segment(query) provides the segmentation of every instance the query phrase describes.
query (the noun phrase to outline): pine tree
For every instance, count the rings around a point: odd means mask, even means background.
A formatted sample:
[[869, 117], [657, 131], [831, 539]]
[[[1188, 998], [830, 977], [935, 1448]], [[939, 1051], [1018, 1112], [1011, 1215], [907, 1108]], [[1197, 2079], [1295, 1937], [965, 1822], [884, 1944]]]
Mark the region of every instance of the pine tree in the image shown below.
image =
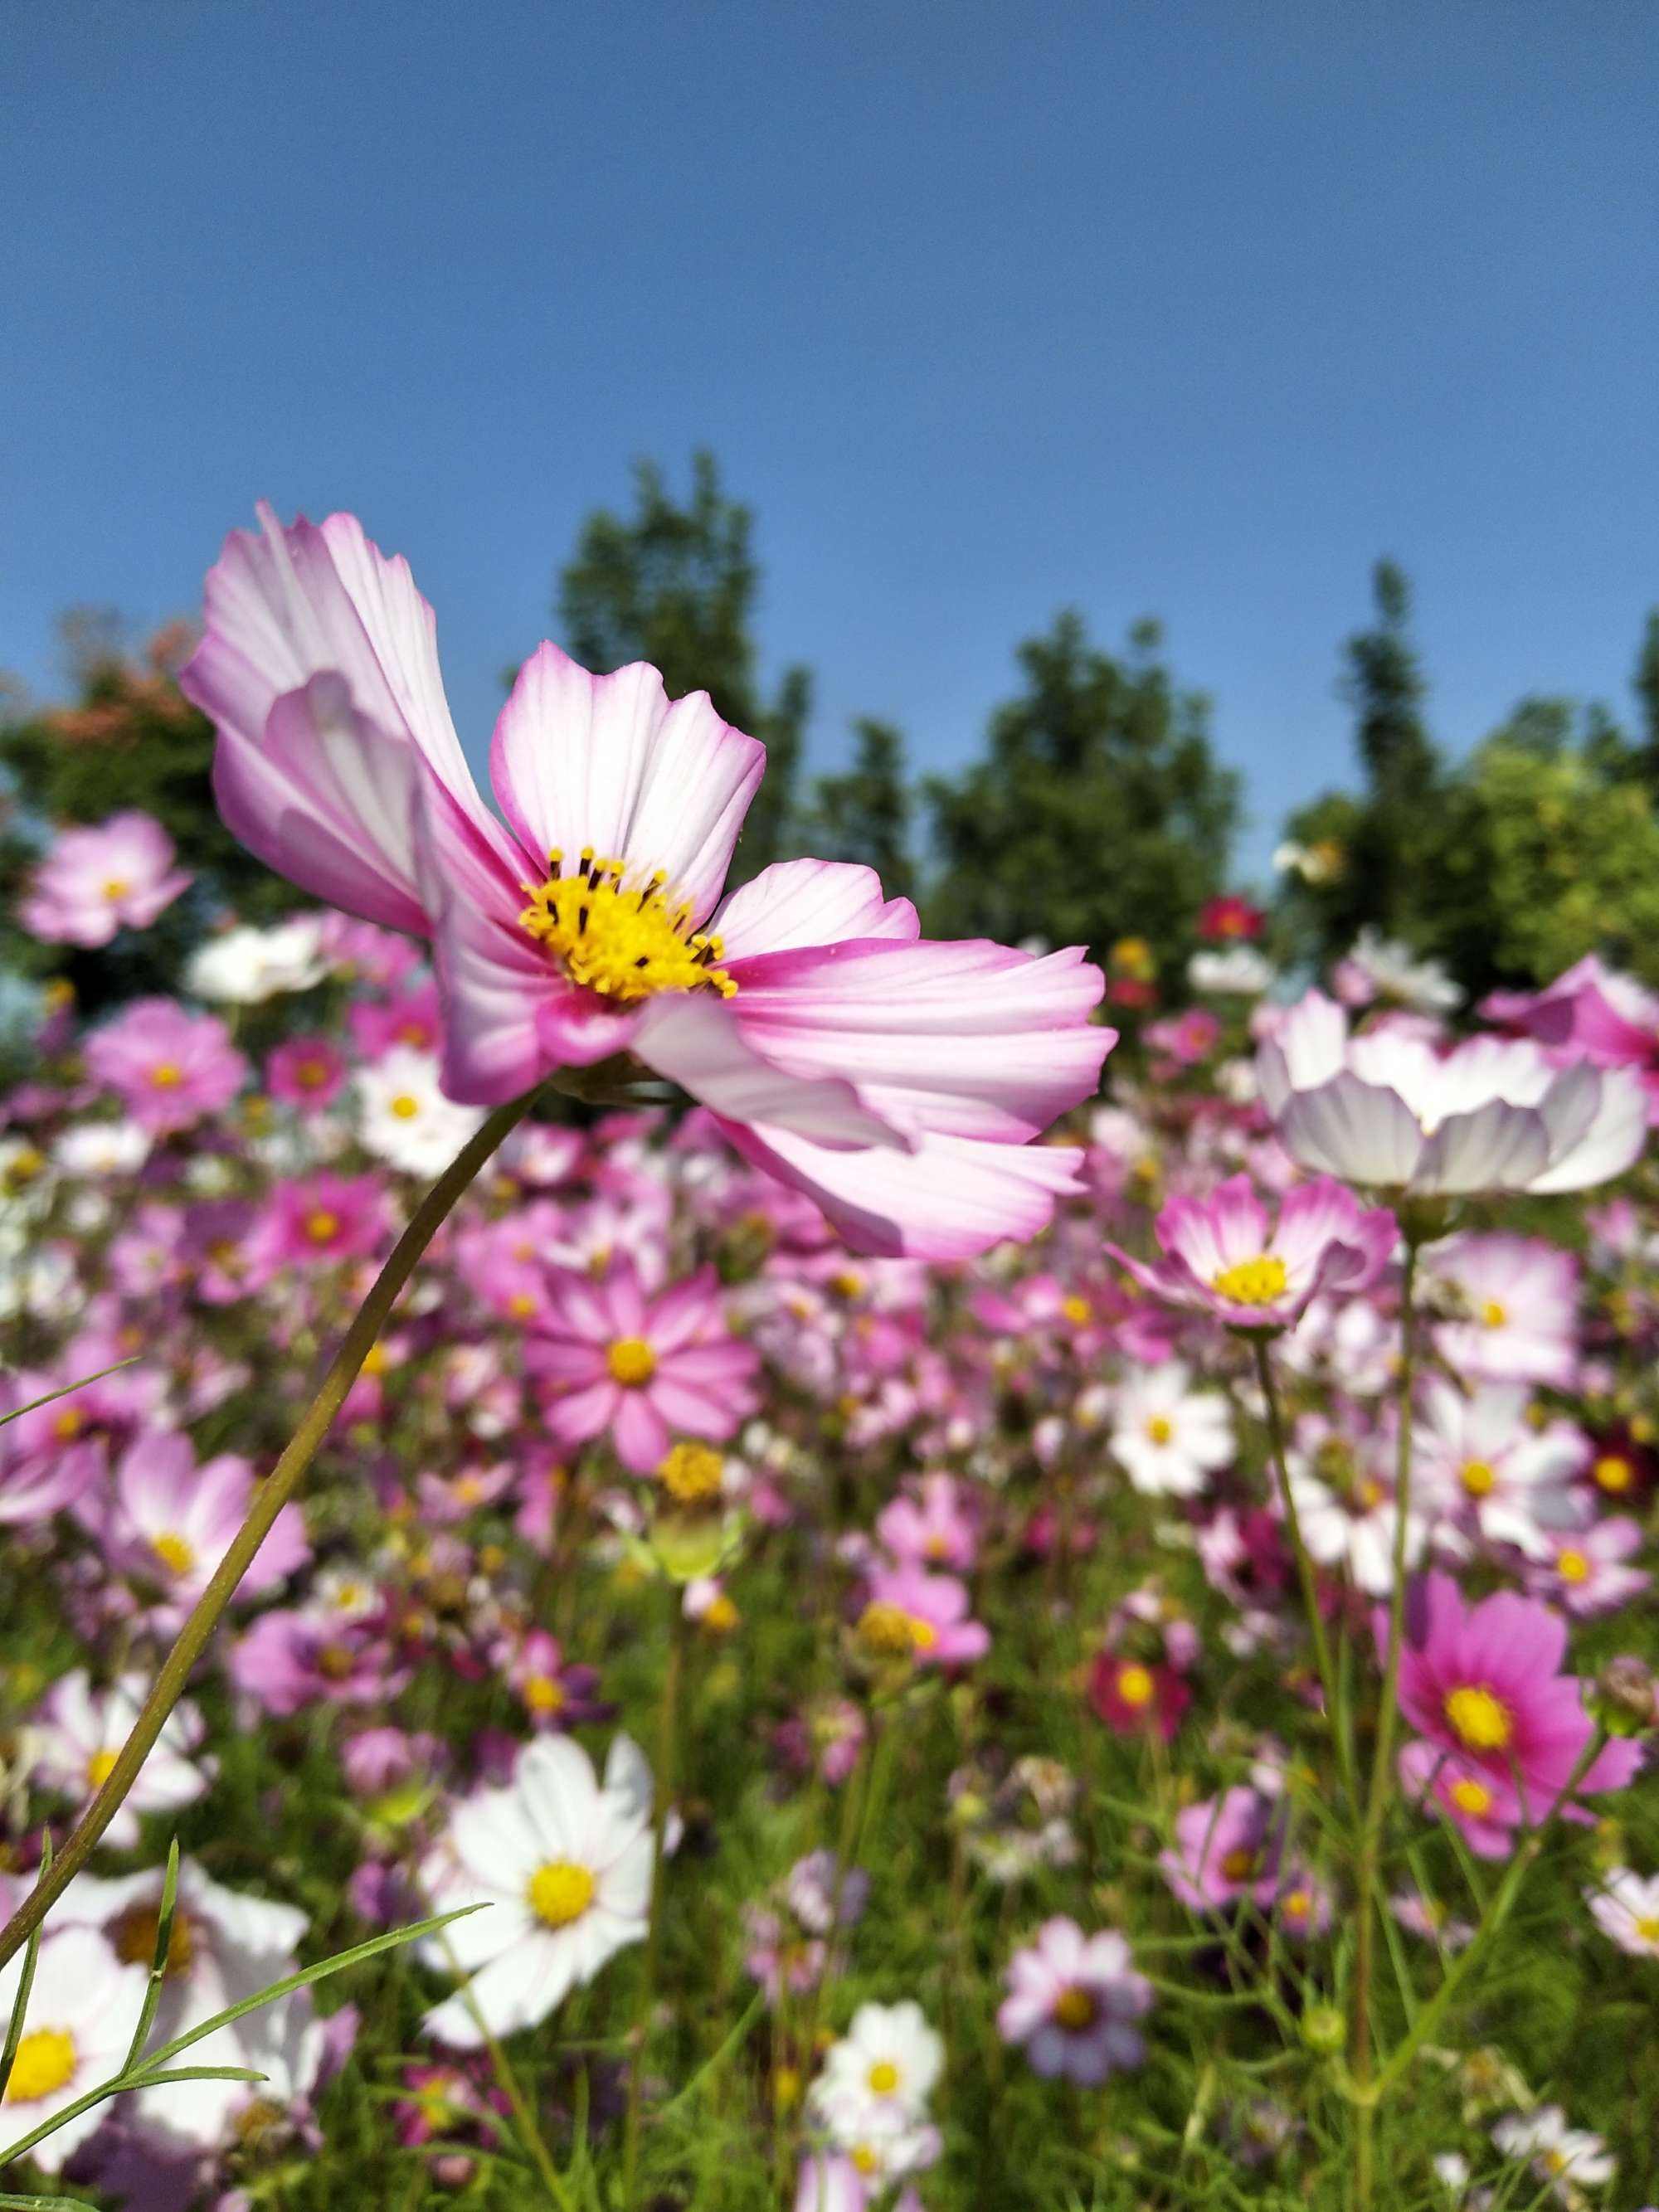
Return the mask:
[[915, 889], [915, 870], [910, 846], [913, 803], [907, 781], [903, 735], [893, 726], [867, 717], [854, 723], [856, 745], [853, 766], [843, 773], [817, 777], [813, 788], [807, 839], [811, 850], [823, 857], [861, 863], [876, 869], [889, 896], [908, 896]]

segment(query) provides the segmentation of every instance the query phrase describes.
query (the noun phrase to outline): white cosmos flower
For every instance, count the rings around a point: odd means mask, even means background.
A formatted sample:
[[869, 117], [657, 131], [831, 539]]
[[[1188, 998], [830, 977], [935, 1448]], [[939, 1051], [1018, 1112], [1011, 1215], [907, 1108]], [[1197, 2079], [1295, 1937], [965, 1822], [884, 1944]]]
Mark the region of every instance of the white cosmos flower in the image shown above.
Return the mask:
[[602, 1787], [586, 1753], [567, 1736], [544, 1735], [523, 1750], [508, 1787], [482, 1790], [458, 1808], [423, 1875], [436, 1911], [481, 1902], [489, 1907], [453, 1923], [422, 1947], [422, 1956], [435, 1967], [471, 1972], [470, 1985], [430, 2011], [424, 2025], [437, 2039], [454, 2047], [474, 2048], [483, 2040], [475, 2010], [493, 2034], [507, 2034], [547, 2018], [574, 1985], [591, 1980], [613, 1955], [646, 1933], [652, 1877], [652, 1778], [643, 1755], [630, 1738], [620, 1735], [612, 1742]]
[[1192, 1496], [1204, 1488], [1209, 1474], [1229, 1463], [1234, 1453], [1232, 1425], [1226, 1403], [1218, 1392], [1192, 1389], [1189, 1369], [1181, 1362], [1170, 1362], [1132, 1377], [1118, 1390], [1110, 1447], [1137, 1490], [1152, 1496]]
[[1526, 2112], [1513, 2114], [1498, 2122], [1492, 2130], [1494, 2144], [1508, 2159], [1528, 2163], [1535, 2179], [1546, 2183], [1562, 2202], [1573, 2202], [1576, 2189], [1604, 2184], [1613, 2178], [1616, 2166], [1600, 2136], [1568, 2126], [1561, 2106], [1548, 2104]]
[[1627, 1868], [1611, 1869], [1598, 1890], [1586, 1893], [1590, 1912], [1601, 1930], [1629, 1955], [1659, 1959], [1659, 1875], [1643, 1877]]
[[[180, 1862], [175, 1913], [152, 2045], [165, 2042], [296, 1971], [295, 1949], [308, 1925], [307, 1916], [295, 1908], [231, 1891], [215, 1882], [191, 1860]], [[53, 1914], [57, 1923], [97, 1929], [121, 1961], [149, 1969], [155, 1955], [163, 1876], [159, 1868], [113, 1880], [81, 1875], [69, 1885]], [[198, 2080], [140, 2092], [133, 2108], [147, 2125], [204, 2149], [220, 2144], [249, 2093], [246, 2083]], [[284, 2004], [279, 2002], [219, 2031], [196, 2047], [191, 2063], [269, 2070], [262, 2063]]]
[[1374, 925], [1366, 925], [1340, 966], [1360, 988], [1355, 995], [1361, 1001], [1378, 995], [1418, 1012], [1445, 1012], [1460, 1006], [1466, 995], [1439, 961], [1417, 956], [1407, 944], [1383, 938]]
[[1413, 1421], [1413, 1466], [1422, 1500], [1459, 1521], [1471, 1522], [1488, 1542], [1509, 1543], [1535, 1559], [1554, 1555], [1546, 1531], [1564, 1531], [1582, 1525], [1583, 1515], [1570, 1484], [1589, 1455], [1583, 1434], [1559, 1420], [1535, 1429], [1527, 1419], [1530, 1394], [1524, 1386], [1486, 1386], [1468, 1394], [1444, 1376], [1431, 1376], [1420, 1393]]
[[1251, 945], [1237, 944], [1223, 950], [1200, 949], [1194, 953], [1188, 962], [1188, 980], [1194, 990], [1215, 995], [1261, 996], [1273, 981], [1275, 971], [1271, 963]]
[[812, 2093], [813, 2109], [827, 2119], [838, 2113], [846, 2125], [869, 2126], [872, 2109], [913, 2120], [921, 2118], [942, 2069], [945, 2045], [913, 1999], [889, 2006], [866, 2002], [857, 2008], [846, 2035], [830, 2047]]
[[1646, 1135], [1648, 1105], [1638, 1078], [1632, 1069], [1598, 1069], [1583, 1061], [1560, 1069], [1532, 1042], [1479, 1036], [1441, 1054], [1422, 1039], [1383, 1028], [1353, 1037], [1343, 1009], [1316, 990], [1293, 1006], [1256, 1056], [1261, 1096], [1286, 1149], [1301, 1165], [1355, 1183], [1431, 1195], [1509, 1190], [1547, 1194], [1585, 1188], [1622, 1173], [1639, 1157]]
[[279, 995], [307, 989], [319, 982], [329, 970], [322, 948], [325, 917], [306, 913], [265, 929], [240, 925], [207, 940], [192, 956], [186, 971], [186, 987], [194, 995], [215, 1002], [243, 1005], [258, 1004]]
[[[10, 2078], [0, 2109], [0, 2142], [15, 2142], [118, 2072], [138, 2019], [147, 1978], [146, 1969], [122, 1963], [104, 1937], [88, 1928], [67, 1928], [46, 1935], [40, 1947], [35, 1977]], [[44, 2172], [57, 2172], [74, 2151], [104, 2124], [108, 2108], [100, 2105], [76, 2118], [28, 2154]], [[0, 1972], [0, 2020], [10, 2020], [24, 1961], [21, 1951]]]
[[[143, 1674], [130, 1673], [107, 1689], [94, 1690], [85, 1668], [62, 1677], [50, 1691], [38, 1717], [42, 1733], [39, 1778], [64, 1790], [78, 1806], [102, 1787], [134, 1725], [149, 1684]], [[181, 1699], [174, 1707], [105, 1835], [113, 1848], [129, 1848], [138, 1841], [140, 1814], [175, 1809], [200, 1797], [209, 1787], [216, 1762], [193, 1757], [205, 1734], [199, 1711], [190, 1699]]]
[[60, 1174], [74, 1178], [110, 1178], [136, 1174], [149, 1156], [154, 1141], [152, 1134], [132, 1120], [87, 1121], [64, 1130], [53, 1146], [53, 1161]]
[[410, 1047], [398, 1047], [359, 1073], [356, 1083], [360, 1110], [360, 1139], [366, 1150], [399, 1170], [419, 1176], [436, 1176], [446, 1168], [484, 1119], [483, 1110], [448, 1100], [440, 1090], [437, 1058]]
[[[1354, 1586], [1371, 1596], [1383, 1596], [1392, 1589], [1396, 1516], [1393, 1486], [1362, 1470], [1346, 1488], [1336, 1489], [1308, 1471], [1307, 1460], [1292, 1451], [1287, 1463], [1291, 1493], [1303, 1539], [1310, 1556], [1322, 1567], [1345, 1567]], [[1422, 1556], [1426, 1532], [1424, 1517], [1414, 1508], [1407, 1514], [1404, 1556], [1408, 1568], [1414, 1567]]]

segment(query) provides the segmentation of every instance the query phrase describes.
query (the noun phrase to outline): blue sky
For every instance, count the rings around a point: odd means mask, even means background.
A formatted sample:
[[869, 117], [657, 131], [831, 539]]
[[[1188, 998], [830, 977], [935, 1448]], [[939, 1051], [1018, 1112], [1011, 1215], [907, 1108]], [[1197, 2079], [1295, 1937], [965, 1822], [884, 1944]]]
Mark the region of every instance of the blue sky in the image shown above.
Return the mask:
[[1178, 676], [1214, 695], [1218, 744], [1247, 774], [1253, 817], [1243, 858], [1259, 867], [1285, 807], [1352, 771], [1335, 651], [1364, 614], [1369, 564], [1388, 550], [1413, 575], [1438, 732], [1467, 744], [1528, 690], [1610, 697], [1622, 711], [1644, 611], [1659, 599], [1658, 24], [1646, 5], [1547, 0], [1014, 4], [607, 4], [16, 0], [0, 51], [0, 663], [49, 688], [55, 613], [73, 601], [114, 604], [140, 622], [191, 608], [221, 536], [264, 495], [285, 512], [353, 507], [433, 599], [457, 720], [481, 744], [498, 705], [497, 672], [549, 629], [550, 578], [588, 507], [625, 498], [633, 456], [684, 463], [705, 441], [758, 515], [766, 658], [817, 669], [816, 763], [835, 763], [854, 713], [893, 716], [927, 767], [965, 759], [1012, 680], [1011, 647], [1070, 602], [1109, 642], [1143, 612], [1162, 617]]

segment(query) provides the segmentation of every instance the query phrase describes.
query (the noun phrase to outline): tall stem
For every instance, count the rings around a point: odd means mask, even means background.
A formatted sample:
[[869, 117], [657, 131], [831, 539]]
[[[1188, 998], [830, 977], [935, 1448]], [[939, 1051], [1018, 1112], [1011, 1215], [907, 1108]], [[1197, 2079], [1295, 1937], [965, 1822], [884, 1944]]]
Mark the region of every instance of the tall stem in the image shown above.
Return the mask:
[[1370, 2212], [1375, 2187], [1374, 2098], [1370, 2094], [1373, 2068], [1370, 2013], [1377, 1904], [1376, 1892], [1382, 1833], [1393, 1783], [1398, 1686], [1403, 1637], [1409, 1525], [1414, 1362], [1414, 1293], [1419, 1244], [1407, 1235], [1401, 1295], [1401, 1352], [1398, 1380], [1396, 1488], [1388, 1641], [1370, 1778], [1357, 1856], [1357, 1914], [1351, 2069], [1358, 2092], [1354, 2202], [1360, 2212]]
[[122, 1805], [234, 1594], [281, 1510], [299, 1487], [411, 1272], [456, 1201], [530, 1106], [531, 1093], [492, 1113], [423, 1198], [349, 1328], [315, 1395], [270, 1474], [258, 1487], [245, 1520], [178, 1636], [110, 1772], [48, 1870], [0, 1933], [0, 1966], [20, 1949], [86, 1861]]
[[623, 2203], [626, 2212], [633, 2212], [637, 2202], [637, 2177], [642, 2116], [645, 2055], [654, 2005], [660, 1948], [665, 1881], [665, 1834], [674, 1789], [678, 1734], [678, 1706], [684, 1663], [686, 1625], [680, 1585], [666, 1582], [670, 1601], [669, 1642], [659, 1707], [653, 1804], [652, 1884], [642, 1978], [635, 2026], [625, 2124]]
[[1304, 1540], [1288, 1472], [1283, 1417], [1266, 1337], [1258, 1334], [1252, 1338], [1257, 1375], [1266, 1404], [1267, 1431], [1288, 1533], [1296, 1562], [1323, 1697], [1327, 1723], [1333, 1734], [1344, 1784], [1352, 1802], [1355, 1796], [1351, 1747], [1340, 1714], [1336, 1677], [1327, 1628], [1320, 1607], [1314, 1564]]

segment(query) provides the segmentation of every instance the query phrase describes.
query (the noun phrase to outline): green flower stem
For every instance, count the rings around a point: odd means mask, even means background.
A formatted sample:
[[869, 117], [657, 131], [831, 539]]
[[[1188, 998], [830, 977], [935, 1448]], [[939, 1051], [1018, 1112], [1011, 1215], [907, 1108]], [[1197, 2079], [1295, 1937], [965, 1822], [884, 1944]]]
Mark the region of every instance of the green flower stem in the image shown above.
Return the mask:
[[1414, 1297], [1419, 1244], [1407, 1234], [1401, 1293], [1401, 1348], [1397, 1394], [1398, 1420], [1395, 1509], [1388, 1640], [1370, 1784], [1358, 1842], [1356, 1864], [1357, 1914], [1350, 2067], [1356, 2094], [1357, 2131], [1353, 2200], [1358, 2212], [1370, 2212], [1375, 2188], [1374, 2114], [1379, 2089], [1374, 2090], [1370, 2008], [1376, 1913], [1381, 1909], [1376, 1894], [1382, 1830], [1392, 1791], [1400, 1668], [1403, 1643], [1412, 1460], [1412, 1430], [1415, 1355]]
[[669, 1602], [668, 1646], [659, 1708], [653, 1800], [652, 1883], [643, 1971], [636, 2012], [629, 2082], [624, 2137], [623, 2204], [630, 2212], [637, 2206], [638, 2167], [642, 2121], [645, 2055], [650, 2033], [658, 1978], [665, 1886], [665, 1836], [674, 1790], [678, 1737], [678, 1706], [684, 1662], [686, 1629], [681, 1584], [665, 1577]]
[[313, 1398], [270, 1474], [259, 1486], [243, 1523], [177, 1638], [112, 1768], [54, 1861], [0, 1934], [0, 1966], [21, 1948], [89, 1856], [130, 1791], [234, 1594], [277, 1516], [307, 1474], [411, 1272], [458, 1200], [528, 1109], [531, 1093], [491, 1113], [422, 1200], [350, 1325]]
[[1351, 1801], [1355, 1799], [1355, 1779], [1352, 1765], [1352, 1748], [1342, 1719], [1336, 1675], [1326, 1625], [1319, 1604], [1315, 1568], [1304, 1540], [1288, 1472], [1283, 1416], [1266, 1336], [1252, 1332], [1252, 1342], [1258, 1380], [1266, 1404], [1267, 1430], [1273, 1459], [1314, 1648], [1328, 1723], [1333, 1734], [1343, 1782]]

